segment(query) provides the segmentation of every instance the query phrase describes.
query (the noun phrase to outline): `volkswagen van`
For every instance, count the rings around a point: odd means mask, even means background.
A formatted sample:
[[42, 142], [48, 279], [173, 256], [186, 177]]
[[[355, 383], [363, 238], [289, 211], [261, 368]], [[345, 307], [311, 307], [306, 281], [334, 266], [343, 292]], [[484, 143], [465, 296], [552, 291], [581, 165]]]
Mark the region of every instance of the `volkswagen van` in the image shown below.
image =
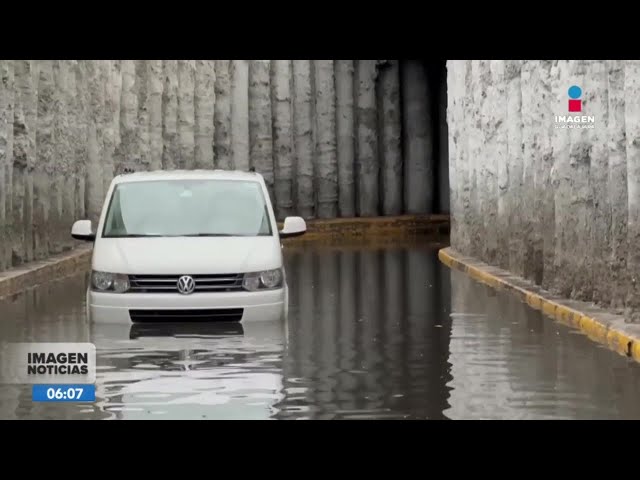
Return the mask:
[[109, 187], [97, 225], [88, 220], [77, 220], [72, 227], [72, 238], [93, 242], [90, 280], [86, 298], [87, 314], [91, 322], [196, 322], [273, 320], [285, 316], [288, 310], [288, 289], [283, 260], [281, 239], [304, 234], [307, 225], [301, 217], [286, 217], [280, 231], [264, 178], [257, 172], [210, 170], [174, 171], [133, 172], [115, 177]]

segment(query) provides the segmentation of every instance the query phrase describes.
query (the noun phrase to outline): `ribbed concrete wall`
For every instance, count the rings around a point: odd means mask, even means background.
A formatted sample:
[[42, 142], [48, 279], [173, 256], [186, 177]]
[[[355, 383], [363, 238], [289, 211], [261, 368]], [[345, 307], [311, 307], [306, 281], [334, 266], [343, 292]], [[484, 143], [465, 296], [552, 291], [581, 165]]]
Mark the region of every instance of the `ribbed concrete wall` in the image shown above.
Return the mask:
[[[640, 63], [633, 61], [450, 61], [447, 65], [449, 138], [452, 226], [452, 247], [463, 253], [509, 270], [563, 296], [594, 302], [627, 312], [630, 318], [637, 317], [640, 305], [639, 274], [640, 256]], [[569, 88], [575, 85], [581, 88], [581, 112], [569, 112]], [[575, 115], [591, 117], [578, 120], [593, 128], [558, 128], [577, 124], [567, 122], [566, 117]]]
[[446, 189], [435, 186], [445, 169], [439, 168], [433, 143], [440, 130], [434, 127], [433, 106], [437, 101], [426, 81], [428, 69], [422, 61], [324, 60], [73, 61], [25, 61], [0, 60], [0, 270], [64, 250], [73, 244], [68, 231], [74, 219], [98, 217], [110, 180], [124, 169], [221, 168], [247, 169], [252, 166], [266, 177], [279, 218], [292, 214], [313, 218], [389, 215], [447, 210]]

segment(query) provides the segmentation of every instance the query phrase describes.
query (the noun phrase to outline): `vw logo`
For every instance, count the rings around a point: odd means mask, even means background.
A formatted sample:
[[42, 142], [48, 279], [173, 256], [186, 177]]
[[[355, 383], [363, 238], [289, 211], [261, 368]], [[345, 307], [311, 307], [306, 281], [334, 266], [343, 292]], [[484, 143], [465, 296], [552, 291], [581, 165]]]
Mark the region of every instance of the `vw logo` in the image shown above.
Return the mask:
[[186, 295], [193, 293], [195, 286], [195, 280], [190, 276], [186, 275], [180, 277], [177, 282], [177, 288], [179, 293]]

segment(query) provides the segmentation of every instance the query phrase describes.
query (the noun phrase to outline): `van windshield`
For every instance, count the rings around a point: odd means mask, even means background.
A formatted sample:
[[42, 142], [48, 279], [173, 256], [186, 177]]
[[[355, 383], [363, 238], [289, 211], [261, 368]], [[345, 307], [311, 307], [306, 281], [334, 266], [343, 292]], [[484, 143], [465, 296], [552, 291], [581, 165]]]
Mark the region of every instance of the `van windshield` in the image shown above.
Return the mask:
[[124, 183], [117, 185], [111, 197], [103, 231], [103, 237], [155, 237], [178, 236], [272, 236], [272, 230], [266, 203], [260, 184], [256, 182], [227, 180], [164, 180]]

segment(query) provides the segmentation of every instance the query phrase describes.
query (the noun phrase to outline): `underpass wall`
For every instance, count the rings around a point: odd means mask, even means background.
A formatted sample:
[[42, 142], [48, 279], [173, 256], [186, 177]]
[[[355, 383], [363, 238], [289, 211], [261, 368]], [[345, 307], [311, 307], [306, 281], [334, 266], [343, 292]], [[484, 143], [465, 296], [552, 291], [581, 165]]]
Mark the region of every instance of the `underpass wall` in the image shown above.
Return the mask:
[[[637, 320], [640, 303], [638, 276], [640, 261], [640, 63], [633, 61], [488, 61], [448, 61], [447, 68], [451, 203], [451, 243], [455, 250], [529, 279], [549, 291], [566, 297], [595, 303]], [[569, 100], [576, 100], [580, 111], [569, 111]], [[581, 91], [568, 92], [571, 86], [578, 86]]]
[[449, 206], [447, 179], [446, 128], [442, 112], [447, 100], [441, 95], [445, 64], [434, 66], [419, 60], [137, 60], [0, 60], [0, 271], [73, 248], [69, 227], [76, 219], [97, 219], [111, 179], [128, 168], [136, 170], [214, 168], [247, 170], [252, 167], [265, 176], [279, 220], [290, 214], [308, 218], [367, 217], [404, 214], [447, 213]]

